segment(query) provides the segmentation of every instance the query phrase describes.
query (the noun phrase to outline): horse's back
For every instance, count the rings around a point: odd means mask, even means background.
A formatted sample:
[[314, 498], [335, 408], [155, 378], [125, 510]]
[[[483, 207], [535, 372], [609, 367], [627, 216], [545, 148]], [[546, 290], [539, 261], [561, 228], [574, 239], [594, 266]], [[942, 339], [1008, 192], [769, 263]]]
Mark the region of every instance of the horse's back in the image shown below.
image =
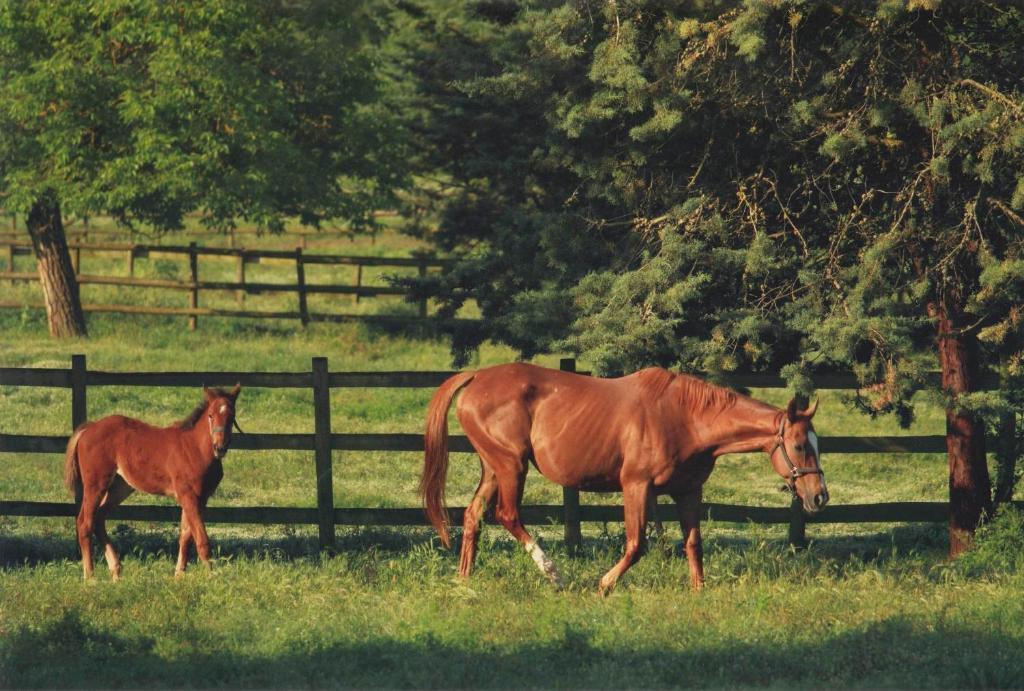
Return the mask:
[[616, 379], [605, 379], [548, 369], [521, 362], [479, 370], [459, 402], [459, 418], [475, 447], [497, 442], [515, 452], [531, 455], [541, 473], [562, 485], [590, 485], [612, 489], [617, 485], [623, 457], [638, 438], [649, 437], [650, 426], [662, 427], [659, 398], [675, 376], [665, 370], [654, 368]]

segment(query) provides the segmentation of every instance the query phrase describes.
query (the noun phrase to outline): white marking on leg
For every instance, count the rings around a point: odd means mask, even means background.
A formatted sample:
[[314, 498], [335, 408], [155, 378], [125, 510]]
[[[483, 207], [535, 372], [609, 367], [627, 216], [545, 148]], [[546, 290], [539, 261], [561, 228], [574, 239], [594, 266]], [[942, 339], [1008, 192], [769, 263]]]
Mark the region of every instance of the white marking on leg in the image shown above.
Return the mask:
[[531, 540], [524, 546], [526, 550], [545, 576], [554, 584], [560, 587], [562, 583], [559, 575], [553, 563], [547, 556], [536, 541]]

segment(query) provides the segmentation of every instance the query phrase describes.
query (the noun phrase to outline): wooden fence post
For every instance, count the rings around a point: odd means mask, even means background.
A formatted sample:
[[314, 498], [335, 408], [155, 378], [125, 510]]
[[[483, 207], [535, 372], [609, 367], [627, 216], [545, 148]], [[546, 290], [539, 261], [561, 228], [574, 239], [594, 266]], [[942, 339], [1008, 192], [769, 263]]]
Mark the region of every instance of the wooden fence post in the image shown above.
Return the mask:
[[134, 246], [133, 246], [127, 250], [125, 258], [126, 262], [126, 272], [128, 277], [134, 277], [134, 259], [135, 257]]
[[[246, 280], [245, 275], [245, 261], [244, 252], [239, 252], [236, 256], [236, 282], [243, 286], [236, 291], [236, 302], [239, 304], [243, 304], [245, 300], [245, 292], [244, 285]], [[232, 231], [232, 242], [233, 244], [234, 231]]]
[[[15, 262], [14, 258], [15, 254], [15, 248], [14, 243], [7, 245], [6, 251], [7, 261], [7, 272], [13, 273], [15, 269]], [[13, 278], [9, 281], [12, 286], [17, 282]]]
[[79, 246], [74, 246], [71, 257], [72, 261], [73, 270], [77, 277], [80, 271], [81, 250]]
[[[563, 487], [563, 509], [564, 537], [567, 549], [570, 555], [577, 555], [581, 548], [580, 494], [578, 489]], [[559, 370], [570, 372], [576, 372], [576, 362], [574, 358], [565, 358], [560, 360]]]
[[358, 290], [362, 285], [362, 280], [363, 266], [361, 263], [356, 265], [356, 281], [355, 286], [357, 291], [354, 295], [354, 301], [357, 305], [360, 300], [360, 295]]
[[[71, 413], [72, 433], [87, 421], [86, 373], [87, 371], [86, 358], [85, 354], [72, 354], [71, 359], [71, 370], [70, 374], [71, 390]], [[82, 497], [80, 488], [75, 494], [75, 502], [76, 506], [81, 504]]]
[[789, 543], [798, 548], [802, 548], [806, 546], [805, 526], [806, 526], [806, 517], [804, 513], [802, 501], [795, 493], [792, 498], [788, 536]]
[[305, 283], [305, 276], [303, 256], [301, 247], [297, 247], [295, 251], [298, 300], [300, 320], [303, 327], [307, 326], [309, 322], [309, 317], [307, 301], [307, 295]]
[[334, 529], [333, 478], [331, 443], [330, 395], [328, 361], [326, 357], [313, 357], [312, 362], [312, 376], [315, 424], [314, 435], [316, 477], [317, 481], [317, 501], [319, 532], [319, 542], [321, 549], [333, 547], [335, 538]]
[[[197, 242], [193, 241], [189, 243], [189, 265], [190, 279], [192, 286], [189, 295], [189, 307], [193, 309], [197, 308], [199, 303]], [[190, 331], [195, 331], [197, 327], [197, 316], [193, 314], [189, 316], [188, 327]]]

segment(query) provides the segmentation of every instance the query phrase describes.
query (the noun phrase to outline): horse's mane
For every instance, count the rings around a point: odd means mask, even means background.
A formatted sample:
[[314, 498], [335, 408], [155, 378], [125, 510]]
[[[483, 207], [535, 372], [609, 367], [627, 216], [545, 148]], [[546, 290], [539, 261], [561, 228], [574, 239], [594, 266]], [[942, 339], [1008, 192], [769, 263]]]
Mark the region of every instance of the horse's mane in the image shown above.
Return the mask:
[[[192, 429], [199, 420], [209, 405], [209, 402], [205, 396], [190, 414], [172, 426], [185, 430]], [[230, 398], [229, 393], [219, 388], [214, 388], [209, 390], [215, 398]]]
[[684, 374], [675, 375], [679, 388], [680, 402], [695, 411], [704, 410], [710, 408], [724, 409], [734, 407], [738, 399], [737, 393], [730, 389], [709, 383], [692, 376]]

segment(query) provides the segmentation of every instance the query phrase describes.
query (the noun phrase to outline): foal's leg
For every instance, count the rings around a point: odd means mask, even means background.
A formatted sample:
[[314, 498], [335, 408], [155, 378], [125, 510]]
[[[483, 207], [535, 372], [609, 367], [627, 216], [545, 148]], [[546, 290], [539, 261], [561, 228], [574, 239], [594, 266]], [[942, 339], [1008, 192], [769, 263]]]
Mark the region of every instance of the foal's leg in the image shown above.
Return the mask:
[[105, 522], [107, 514], [135, 491], [120, 475], [115, 475], [96, 513], [94, 529], [97, 538], [104, 547], [106, 561], [111, 574], [112, 580], [116, 581], [120, 579], [121, 571], [121, 564], [116, 550], [106, 531]]
[[183, 510], [183, 520], [187, 522], [198, 553], [199, 558], [207, 569], [211, 569], [210, 557], [211, 553], [209, 541], [201, 515], [201, 505], [198, 495], [191, 493], [179, 493], [178, 498]]
[[92, 577], [94, 569], [90, 536], [93, 531], [96, 511], [99, 504], [99, 493], [87, 485], [83, 485], [83, 495], [79, 513], [76, 520], [76, 528], [78, 541], [82, 557], [83, 577], [88, 580]]
[[625, 519], [626, 545], [625, 553], [622, 559], [602, 577], [599, 587], [602, 595], [608, 594], [615, 585], [617, 581], [633, 564], [637, 562], [642, 554], [645, 543], [646, 516], [650, 491], [650, 481], [642, 481], [629, 484], [623, 486], [623, 498]]
[[192, 539], [191, 529], [183, 509], [181, 519], [179, 541], [179, 549], [175, 572], [175, 576], [180, 576], [185, 572], [187, 565], [189, 549]]
[[673, 495], [682, 531], [691, 578], [691, 584], [694, 589], [699, 590], [704, 586], [703, 555], [702, 540], [700, 530], [700, 508], [702, 496], [701, 488], [687, 494], [681, 495]]
[[480, 520], [488, 507], [494, 503], [494, 497], [498, 487], [496, 475], [481, 461], [481, 479], [473, 498], [465, 510], [459, 570], [460, 577], [468, 577], [472, 570], [476, 555], [479, 536], [479, 526]]

